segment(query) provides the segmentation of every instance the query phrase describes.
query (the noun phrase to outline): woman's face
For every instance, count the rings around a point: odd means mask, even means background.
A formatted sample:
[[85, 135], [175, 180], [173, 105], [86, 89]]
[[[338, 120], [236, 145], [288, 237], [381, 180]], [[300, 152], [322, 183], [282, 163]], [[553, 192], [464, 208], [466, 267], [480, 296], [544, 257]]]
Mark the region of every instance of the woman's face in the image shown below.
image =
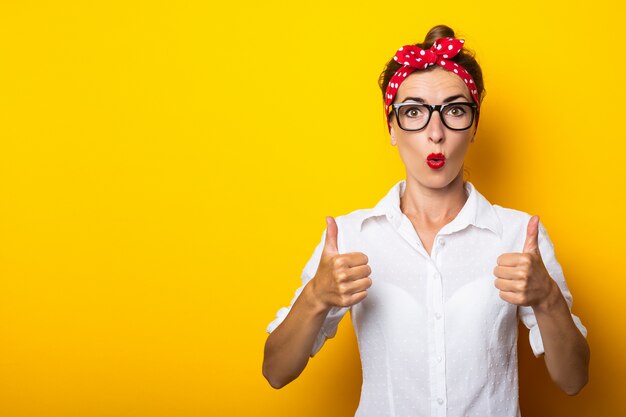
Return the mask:
[[[428, 188], [442, 188], [448, 186], [457, 176], [461, 175], [465, 156], [476, 132], [476, 119], [469, 129], [461, 131], [451, 130], [444, 126], [439, 112], [434, 111], [427, 126], [419, 131], [403, 131], [398, 125], [396, 117], [392, 114], [391, 133], [391, 142], [392, 146], [398, 145], [400, 156], [405, 166], [407, 175]], [[401, 83], [393, 103], [410, 102], [422, 102], [426, 104], [443, 104], [449, 102], [473, 102], [469, 90], [459, 76], [442, 68], [436, 68], [426, 71], [414, 71]], [[432, 153], [442, 153], [445, 157], [445, 164], [440, 169], [433, 169], [427, 163], [427, 156]]]

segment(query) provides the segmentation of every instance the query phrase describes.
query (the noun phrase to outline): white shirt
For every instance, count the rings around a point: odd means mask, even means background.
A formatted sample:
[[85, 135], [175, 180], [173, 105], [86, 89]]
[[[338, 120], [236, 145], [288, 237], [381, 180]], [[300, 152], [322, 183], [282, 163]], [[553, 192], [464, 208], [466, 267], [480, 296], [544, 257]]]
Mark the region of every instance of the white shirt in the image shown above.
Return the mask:
[[[373, 209], [362, 209], [337, 217], [339, 253], [363, 251], [368, 257], [373, 283], [363, 301], [349, 308], [332, 308], [324, 322], [311, 353], [316, 354], [327, 339], [335, 335], [339, 321], [350, 308], [362, 362], [363, 380], [360, 401], [355, 417], [416, 416], [467, 417], [520, 417], [518, 397], [517, 322], [518, 316], [529, 329], [530, 346], [537, 357], [544, 352], [541, 336], [532, 308], [513, 305], [502, 300], [494, 283], [493, 271], [499, 254], [522, 251], [530, 215], [525, 212], [490, 204], [468, 180], [464, 184], [468, 198], [458, 215], [437, 233], [430, 255], [425, 250], [411, 222], [400, 210], [400, 198], [406, 188], [406, 180], [400, 180]], [[572, 299], [548, 234], [540, 222], [538, 240], [542, 259], [550, 275], [559, 286], [571, 310]], [[325, 229], [320, 240], [302, 273], [302, 286], [298, 288], [291, 304], [295, 302], [305, 285], [316, 274], [326, 234]], [[290, 308], [283, 307], [266, 329], [269, 334], [283, 321]], [[572, 314], [573, 321], [586, 338], [587, 332], [579, 318]]]

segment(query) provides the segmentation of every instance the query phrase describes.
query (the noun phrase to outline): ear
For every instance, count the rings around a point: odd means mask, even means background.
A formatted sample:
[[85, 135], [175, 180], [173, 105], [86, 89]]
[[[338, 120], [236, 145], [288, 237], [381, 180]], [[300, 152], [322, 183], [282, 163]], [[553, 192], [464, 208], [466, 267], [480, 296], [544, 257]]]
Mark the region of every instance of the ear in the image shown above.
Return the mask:
[[390, 132], [390, 141], [392, 146], [396, 146], [397, 143], [395, 131], [395, 127], [392, 122]]

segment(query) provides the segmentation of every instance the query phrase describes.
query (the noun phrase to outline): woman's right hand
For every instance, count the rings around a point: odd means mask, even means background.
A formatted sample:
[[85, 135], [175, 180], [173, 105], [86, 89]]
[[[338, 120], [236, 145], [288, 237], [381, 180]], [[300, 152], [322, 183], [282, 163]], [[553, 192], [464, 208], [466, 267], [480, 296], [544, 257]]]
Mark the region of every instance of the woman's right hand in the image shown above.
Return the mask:
[[347, 307], [357, 304], [367, 296], [367, 289], [372, 285], [371, 274], [371, 267], [367, 265], [368, 257], [364, 253], [358, 252], [339, 254], [337, 244], [338, 229], [335, 220], [332, 216], [326, 216], [327, 228], [324, 246], [316, 274], [311, 281], [312, 291], [316, 300], [327, 309], [334, 307]]
[[309, 280], [300, 296], [296, 300], [282, 323], [271, 333], [266, 342], [264, 354], [263, 374], [274, 388], [280, 388], [296, 378], [303, 371], [307, 364], [316, 340], [331, 308], [351, 306], [363, 300], [367, 295], [367, 289], [373, 284], [370, 278], [371, 268], [367, 265], [368, 259], [365, 254], [358, 252], [339, 254], [337, 243], [338, 229], [334, 219], [328, 215], [325, 241], [317, 271], [313, 279]]

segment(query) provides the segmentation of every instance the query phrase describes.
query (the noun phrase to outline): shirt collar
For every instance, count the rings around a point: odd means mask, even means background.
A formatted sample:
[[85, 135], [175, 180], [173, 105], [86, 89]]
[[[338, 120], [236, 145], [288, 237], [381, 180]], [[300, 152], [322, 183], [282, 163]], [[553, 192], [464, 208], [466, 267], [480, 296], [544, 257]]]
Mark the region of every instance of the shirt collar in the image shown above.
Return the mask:
[[[468, 199], [454, 220], [444, 226], [438, 234], [449, 234], [463, 229], [470, 225], [490, 230], [501, 238], [502, 234], [502, 225], [492, 204], [481, 194], [478, 191], [470, 181], [466, 181], [464, 184], [465, 189], [468, 194]], [[368, 218], [385, 215], [392, 224], [397, 230], [402, 219], [402, 213], [400, 209], [400, 198], [404, 193], [406, 186], [406, 180], [404, 179], [396, 183], [388, 192], [363, 218], [360, 225], [362, 229], [363, 224]]]

